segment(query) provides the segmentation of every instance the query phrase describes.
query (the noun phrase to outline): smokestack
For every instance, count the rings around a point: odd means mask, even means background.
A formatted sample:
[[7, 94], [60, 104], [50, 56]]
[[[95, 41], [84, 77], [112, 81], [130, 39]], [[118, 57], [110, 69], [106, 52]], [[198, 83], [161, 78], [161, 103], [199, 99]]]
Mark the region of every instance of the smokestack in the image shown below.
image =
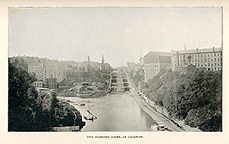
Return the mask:
[[102, 55], [102, 64], [104, 64], [104, 55]]
[[87, 65], [88, 70], [86, 71], [90, 72], [90, 56], [88, 56], [88, 67]]

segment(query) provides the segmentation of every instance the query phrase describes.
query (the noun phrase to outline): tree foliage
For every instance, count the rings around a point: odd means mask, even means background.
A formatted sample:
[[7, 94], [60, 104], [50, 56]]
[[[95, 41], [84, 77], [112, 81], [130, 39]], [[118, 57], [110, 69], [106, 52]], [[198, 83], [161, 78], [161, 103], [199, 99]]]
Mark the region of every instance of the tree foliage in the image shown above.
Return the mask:
[[218, 72], [197, 70], [189, 72], [185, 74], [181, 74], [178, 72], [167, 71], [158, 75], [149, 81], [148, 86], [149, 88], [145, 87], [144, 91], [149, 99], [153, 100], [157, 104], [167, 109], [171, 117], [176, 118], [181, 120], [185, 120], [185, 123], [191, 126], [199, 128], [204, 131], [222, 131], [222, 75], [221, 71]]
[[8, 80], [9, 78], [8, 93], [8, 130], [11, 131], [50, 131], [52, 126], [57, 126], [79, 124], [81, 127], [85, 124], [82, 122], [82, 118], [79, 112], [75, 108], [71, 108], [68, 104], [62, 104], [64, 103], [57, 100], [55, 92], [44, 92], [38, 93], [32, 84], [36, 79], [36, 78], [20, 68], [16, 68], [14, 65], [9, 62], [9, 73]]

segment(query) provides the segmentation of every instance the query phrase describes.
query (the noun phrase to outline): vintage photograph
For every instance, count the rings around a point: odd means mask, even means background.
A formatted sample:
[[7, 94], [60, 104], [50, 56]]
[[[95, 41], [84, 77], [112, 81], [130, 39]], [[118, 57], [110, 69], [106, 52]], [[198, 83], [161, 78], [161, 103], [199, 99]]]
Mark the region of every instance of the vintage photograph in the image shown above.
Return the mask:
[[55, 7], [8, 7], [8, 132], [222, 132], [222, 104], [223, 36], [223, 7], [217, 7]]

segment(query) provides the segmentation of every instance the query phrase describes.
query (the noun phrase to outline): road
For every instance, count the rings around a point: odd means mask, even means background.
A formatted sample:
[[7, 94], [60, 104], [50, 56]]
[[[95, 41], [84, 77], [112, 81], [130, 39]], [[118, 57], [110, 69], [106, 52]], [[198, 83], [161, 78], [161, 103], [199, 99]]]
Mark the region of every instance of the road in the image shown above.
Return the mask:
[[139, 106], [150, 116], [160, 125], [163, 125], [170, 130], [177, 132], [181, 132], [185, 130], [181, 129], [177, 126], [171, 121], [167, 118], [163, 116], [163, 115], [159, 113], [153, 108], [149, 105], [138, 95], [136, 86], [135, 86], [130, 78], [129, 79], [129, 80], [131, 87], [135, 88], [131, 90], [131, 93], [134, 98]]

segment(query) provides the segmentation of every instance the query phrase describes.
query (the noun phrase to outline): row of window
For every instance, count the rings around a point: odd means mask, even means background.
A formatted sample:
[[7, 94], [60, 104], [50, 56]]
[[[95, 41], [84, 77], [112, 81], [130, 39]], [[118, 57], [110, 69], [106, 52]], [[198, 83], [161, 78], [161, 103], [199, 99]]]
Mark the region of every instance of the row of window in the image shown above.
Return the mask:
[[189, 56], [194, 57], [209, 57], [218, 56], [222, 56], [222, 53], [220, 52], [216, 52], [218, 53], [213, 53], [215, 54], [211, 53], [199, 54], [194, 54], [186, 55], [188, 54], [180, 55], [179, 54], [179, 58], [185, 58]]
[[220, 67], [215, 67], [213, 68], [212, 66], [211, 68], [207, 68], [207, 70], [216, 71], [222, 70], [222, 68]]
[[[220, 61], [221, 60], [222, 62], [222, 57], [220, 58], [213, 58], [215, 59], [211, 58], [206, 58], [202, 59], [204, 58], [198, 59], [193, 59], [190, 61], [195, 62], [193, 61], [197, 62], [198, 60], [198, 62], [202, 61], [200, 62], [205, 61]], [[184, 59], [180, 59], [180, 62], [185, 61], [189, 61], [191, 60]]]
[[158, 68], [160, 66], [158, 65], [145, 65], [145, 68], [151, 69], [152, 68]]
[[[222, 62], [220, 63], [208, 63], [210, 62], [206, 63], [202, 62], [203, 63], [196, 63], [192, 62], [191, 64], [198, 66], [222, 66]], [[183, 62], [185, 63], [180, 63], [180, 65], [185, 65], [189, 63]], [[176, 64], [175, 65], [176, 67]]]

